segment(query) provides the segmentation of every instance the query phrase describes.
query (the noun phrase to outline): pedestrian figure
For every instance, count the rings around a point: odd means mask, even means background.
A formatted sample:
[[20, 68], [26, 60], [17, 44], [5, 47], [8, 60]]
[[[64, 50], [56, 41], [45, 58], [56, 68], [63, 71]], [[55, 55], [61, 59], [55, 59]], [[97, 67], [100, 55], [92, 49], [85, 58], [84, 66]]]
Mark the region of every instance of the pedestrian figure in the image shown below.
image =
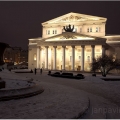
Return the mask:
[[41, 67], [40, 72], [42, 75], [42, 69]]
[[36, 71], [37, 69], [35, 67], [34, 72], [35, 70], [35, 74], [36, 76]]

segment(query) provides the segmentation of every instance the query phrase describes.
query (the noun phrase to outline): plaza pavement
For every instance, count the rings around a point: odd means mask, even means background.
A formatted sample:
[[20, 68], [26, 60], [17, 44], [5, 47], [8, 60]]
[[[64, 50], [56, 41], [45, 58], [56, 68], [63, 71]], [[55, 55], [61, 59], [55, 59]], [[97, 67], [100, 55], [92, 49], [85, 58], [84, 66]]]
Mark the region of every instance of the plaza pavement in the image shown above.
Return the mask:
[[[42, 76], [39, 72], [35, 75], [34, 73], [25, 73], [21, 74], [21, 73], [15, 75], [21, 76], [29, 78], [33, 78], [35, 83], [39, 84], [44, 87], [45, 91], [41, 94], [32, 97], [16, 100], [15, 100], [0, 102], [0, 118], [10, 118], [8, 119], [19, 118], [23, 119], [25, 118], [29, 119], [42, 118], [48, 119], [61, 118], [63, 119], [68, 118], [78, 118], [76, 117], [84, 118], [94, 118], [99, 119], [104, 118], [110, 118], [114, 119], [116, 118], [120, 118], [120, 87], [120, 81], [105, 81], [100, 79], [102, 75], [97, 75], [97, 77], [92, 77], [90, 73], [85, 73], [85, 79], [77, 80], [73, 79], [61, 78], [52, 77], [47, 75], [47, 72], [43, 72]], [[118, 76], [112, 76], [108, 75], [107, 77], [120, 77]], [[83, 115], [81, 113], [85, 112]]]

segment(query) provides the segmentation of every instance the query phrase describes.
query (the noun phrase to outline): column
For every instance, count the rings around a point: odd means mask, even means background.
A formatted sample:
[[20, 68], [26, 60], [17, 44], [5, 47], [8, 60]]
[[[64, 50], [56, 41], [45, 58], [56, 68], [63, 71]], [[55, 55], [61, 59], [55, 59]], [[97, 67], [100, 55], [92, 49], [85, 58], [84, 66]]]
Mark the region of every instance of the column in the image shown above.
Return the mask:
[[102, 45], [102, 57], [106, 56], [105, 55], [105, 45]]
[[37, 46], [37, 68], [39, 68], [39, 64], [40, 56], [39, 57], [40, 51], [40, 46]]
[[72, 69], [74, 72], [75, 68], [75, 46], [72, 46]]
[[45, 46], [45, 54], [46, 52], [45, 57], [45, 68], [47, 71], [48, 67], [48, 46]]
[[39, 57], [39, 68], [42, 68], [42, 64], [41, 66], [42, 63], [41, 58], [41, 51], [42, 49], [40, 45]]
[[82, 59], [81, 57], [81, 71], [84, 71], [84, 47], [86, 46], [82, 45], [81, 44], [82, 49], [81, 54]]
[[62, 48], [63, 54], [62, 52], [63, 56], [62, 65], [62, 70], [65, 70], [65, 50], [66, 46], [62, 46]]
[[92, 49], [91, 62], [92, 64], [94, 57], [95, 59], [95, 52], [94, 51], [95, 45], [91, 45]]
[[53, 65], [53, 69], [56, 70], [56, 50], [57, 46], [53, 46], [54, 50], [54, 56]]

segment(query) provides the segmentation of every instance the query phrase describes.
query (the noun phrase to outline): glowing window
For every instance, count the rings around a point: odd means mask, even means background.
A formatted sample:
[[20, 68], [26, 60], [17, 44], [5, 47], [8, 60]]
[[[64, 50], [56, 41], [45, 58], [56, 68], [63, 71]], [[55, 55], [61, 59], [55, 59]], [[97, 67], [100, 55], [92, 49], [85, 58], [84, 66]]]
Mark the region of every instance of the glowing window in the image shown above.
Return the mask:
[[35, 53], [34, 55], [34, 59], [36, 62], [37, 57]]
[[88, 62], [90, 62], [90, 56], [87, 57]]

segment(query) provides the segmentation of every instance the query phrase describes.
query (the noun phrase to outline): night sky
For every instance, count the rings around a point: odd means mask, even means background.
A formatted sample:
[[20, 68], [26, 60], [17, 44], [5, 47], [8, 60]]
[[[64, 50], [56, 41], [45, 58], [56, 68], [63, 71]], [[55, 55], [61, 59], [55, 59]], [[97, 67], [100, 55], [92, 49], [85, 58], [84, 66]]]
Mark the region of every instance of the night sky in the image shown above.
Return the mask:
[[30, 38], [41, 37], [42, 29], [41, 23], [52, 19], [68, 13], [71, 12], [75, 12], [77, 13], [91, 15], [96, 16], [103, 17], [107, 18], [106, 30], [106, 34], [120, 34], [120, 1], [112, 2], [114, 1], [109, 1], [103, 2], [105, 1], [99, 1], [101, 2], [95, 1], [91, 2], [91, 1], [86, 2], [78, 1], [58, 1], [48, 1], [50, 2], [44, 1], [35, 1], [37, 2], [31, 1], [7, 1], [9, 2], [0, 1], [0, 40], [1, 42], [5, 42], [11, 45], [12, 46], [16, 46], [24, 48], [22, 49], [27, 49], [28, 45], [28, 39]]

